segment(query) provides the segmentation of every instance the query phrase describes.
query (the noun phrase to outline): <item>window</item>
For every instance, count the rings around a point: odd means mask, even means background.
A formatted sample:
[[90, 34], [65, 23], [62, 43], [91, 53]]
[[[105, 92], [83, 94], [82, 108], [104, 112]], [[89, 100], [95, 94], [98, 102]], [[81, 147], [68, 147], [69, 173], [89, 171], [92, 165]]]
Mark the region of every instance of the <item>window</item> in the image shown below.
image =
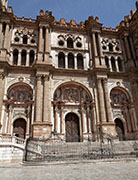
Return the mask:
[[119, 71], [123, 71], [122, 60], [121, 61], [120, 57], [118, 57], [118, 63]]
[[73, 42], [72, 38], [69, 37], [67, 40], [67, 47], [69, 48], [73, 48]]
[[77, 57], [77, 68], [80, 69], [84, 69], [83, 61], [83, 57], [82, 54], [78, 54]]
[[59, 43], [58, 41], [59, 46], [63, 46], [64, 45], [64, 41], [63, 40], [59, 40]]
[[68, 56], [68, 68], [70, 68], [74, 69], [74, 55], [71, 53], [69, 53]]
[[19, 53], [17, 49], [16, 48], [13, 52], [13, 65], [17, 65], [18, 63], [18, 53]]
[[82, 43], [81, 42], [77, 42], [76, 45], [79, 49], [80, 48], [82, 47]]
[[111, 58], [111, 63], [113, 72], [114, 71], [116, 71], [116, 67], [115, 60], [112, 56]]
[[105, 63], [107, 67], [108, 69], [109, 67], [109, 60], [107, 56], [105, 56]]
[[58, 55], [58, 67], [61, 68], [65, 68], [65, 57], [64, 53], [60, 52]]
[[109, 45], [109, 51], [113, 51], [113, 46], [110, 42]]
[[21, 65], [26, 65], [26, 51], [24, 50], [22, 50], [21, 57]]
[[25, 36], [24, 34], [23, 39], [23, 44], [27, 44], [28, 39], [26, 34]]
[[30, 58], [29, 65], [31, 66], [33, 64], [34, 60], [34, 51], [32, 49], [30, 52]]

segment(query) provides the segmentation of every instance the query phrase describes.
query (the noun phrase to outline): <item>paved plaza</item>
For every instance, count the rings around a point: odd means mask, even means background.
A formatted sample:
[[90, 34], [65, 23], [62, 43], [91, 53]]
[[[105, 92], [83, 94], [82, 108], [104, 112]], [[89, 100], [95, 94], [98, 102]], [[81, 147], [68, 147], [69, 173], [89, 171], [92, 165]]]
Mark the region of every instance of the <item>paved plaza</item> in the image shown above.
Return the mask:
[[126, 162], [121, 162], [86, 162], [68, 164], [69, 163], [59, 164], [53, 164], [37, 166], [26, 166], [15, 164], [17, 165], [1, 165], [0, 168], [0, 180], [138, 180], [138, 162]]

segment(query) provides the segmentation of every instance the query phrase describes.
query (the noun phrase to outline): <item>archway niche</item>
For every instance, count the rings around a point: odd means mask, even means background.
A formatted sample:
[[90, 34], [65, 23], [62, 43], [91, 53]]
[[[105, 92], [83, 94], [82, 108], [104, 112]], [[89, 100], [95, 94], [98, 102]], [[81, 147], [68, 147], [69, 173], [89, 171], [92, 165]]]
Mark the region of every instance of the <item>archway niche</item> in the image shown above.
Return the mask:
[[23, 118], [19, 118], [15, 120], [13, 124], [13, 134], [18, 137], [24, 139], [25, 139], [26, 131], [26, 122]]
[[[86, 87], [79, 83], [72, 82], [68, 82], [61, 85], [55, 90], [53, 100], [54, 120], [54, 131], [63, 137], [64, 136], [67, 141], [78, 141], [78, 142], [82, 140], [86, 137], [87, 138], [93, 134], [94, 136], [96, 126], [95, 124], [94, 109], [92, 96], [88, 89]], [[69, 132], [68, 126], [72, 128], [73, 126], [76, 127], [76, 134], [74, 134], [75, 132], [71, 130], [70, 131], [70, 132], [74, 137], [77, 136], [77, 138], [73, 140], [73, 137], [67, 138], [69, 137], [68, 130]], [[68, 112], [68, 114], [65, 113]]]
[[80, 132], [79, 121], [79, 117], [74, 113], [68, 113], [65, 118], [65, 128], [66, 138], [66, 142], [80, 142]]
[[115, 121], [115, 126], [118, 137], [120, 141], [125, 140], [124, 126], [123, 125], [122, 121], [118, 118], [116, 118]]
[[136, 126], [135, 114], [135, 109], [133, 103], [131, 101], [129, 93], [124, 89], [120, 87], [116, 87], [112, 89], [110, 94], [112, 109], [113, 107], [113, 114], [116, 116], [118, 116], [118, 113], [125, 121], [125, 128], [122, 124], [122, 121], [118, 119], [114, 122], [117, 123], [117, 128], [120, 130], [118, 131], [122, 131], [123, 136], [125, 131], [125, 138], [133, 138], [133, 133], [135, 133]]

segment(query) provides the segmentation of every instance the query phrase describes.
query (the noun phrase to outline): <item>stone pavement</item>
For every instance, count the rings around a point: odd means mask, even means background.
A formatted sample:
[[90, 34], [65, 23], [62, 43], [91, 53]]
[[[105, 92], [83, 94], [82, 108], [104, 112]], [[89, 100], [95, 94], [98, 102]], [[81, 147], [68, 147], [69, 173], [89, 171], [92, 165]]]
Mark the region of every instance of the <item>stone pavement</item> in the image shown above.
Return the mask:
[[73, 163], [51, 164], [47, 164], [39, 166], [35, 166], [29, 165], [31, 166], [25, 166], [17, 164], [7, 165], [1, 165], [0, 168], [0, 180], [138, 180], [138, 162], [128, 161], [122, 161], [118, 162], [85, 162]]

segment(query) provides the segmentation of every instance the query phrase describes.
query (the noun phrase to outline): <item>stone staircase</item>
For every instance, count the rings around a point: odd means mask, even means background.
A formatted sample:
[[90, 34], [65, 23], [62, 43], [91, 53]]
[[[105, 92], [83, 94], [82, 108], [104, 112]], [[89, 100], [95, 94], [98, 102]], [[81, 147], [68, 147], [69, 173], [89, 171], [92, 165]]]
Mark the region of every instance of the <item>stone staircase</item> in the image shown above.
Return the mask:
[[75, 142], [71, 143], [59, 142], [54, 142], [49, 143], [41, 141], [29, 141], [27, 147], [26, 146], [25, 160], [28, 161], [62, 161], [67, 160], [65, 161], [75, 160], [96, 159], [115, 158], [131, 158], [136, 157], [136, 151], [134, 150], [134, 146], [136, 142], [137, 141], [126, 141], [116, 142], [112, 144], [106, 143], [105, 144], [97, 142]]

